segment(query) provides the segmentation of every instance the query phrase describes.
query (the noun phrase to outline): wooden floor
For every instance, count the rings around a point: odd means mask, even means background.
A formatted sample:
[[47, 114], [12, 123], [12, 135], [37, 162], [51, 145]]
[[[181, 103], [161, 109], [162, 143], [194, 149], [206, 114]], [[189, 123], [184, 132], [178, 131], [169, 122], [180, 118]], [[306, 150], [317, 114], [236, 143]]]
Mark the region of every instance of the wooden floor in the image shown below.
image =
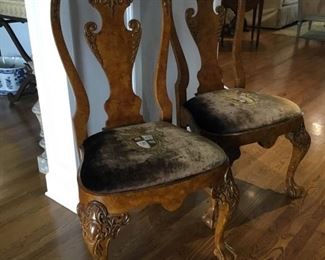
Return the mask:
[[[312, 147], [297, 172], [297, 182], [307, 188], [309, 194], [303, 199], [291, 201], [283, 194], [286, 168], [290, 157], [291, 147], [284, 138], [280, 138], [273, 149], [265, 150], [256, 145], [251, 145], [242, 149], [242, 157], [235, 165], [236, 178], [241, 191], [241, 199], [239, 207], [228, 229], [226, 239], [235, 248], [239, 259], [256, 259], [317, 260], [325, 259], [325, 43], [302, 40], [295, 46], [295, 38], [263, 32], [258, 52], [251, 49], [249, 43], [244, 44], [244, 54], [248, 88], [266, 93], [277, 94], [292, 99], [304, 109], [307, 128], [312, 137]], [[90, 259], [83, 244], [77, 216], [42, 195], [44, 191], [43, 178], [38, 174], [35, 156], [41, 152], [37, 145], [39, 129], [36, 120], [30, 111], [35, 100], [27, 99], [10, 108], [5, 98], [0, 98], [0, 259], [68, 259]], [[208, 205], [205, 193], [197, 193], [189, 197], [181, 208], [174, 213], [167, 212], [159, 206], [152, 206], [137, 212], [133, 212], [131, 224], [122, 230], [119, 237], [112, 244], [111, 259], [213, 259], [213, 233], [201, 223], [200, 217]], [[224, 69], [229, 69], [229, 53], [227, 44], [221, 58]], [[231, 75], [226, 73], [228, 85], [232, 84]]]

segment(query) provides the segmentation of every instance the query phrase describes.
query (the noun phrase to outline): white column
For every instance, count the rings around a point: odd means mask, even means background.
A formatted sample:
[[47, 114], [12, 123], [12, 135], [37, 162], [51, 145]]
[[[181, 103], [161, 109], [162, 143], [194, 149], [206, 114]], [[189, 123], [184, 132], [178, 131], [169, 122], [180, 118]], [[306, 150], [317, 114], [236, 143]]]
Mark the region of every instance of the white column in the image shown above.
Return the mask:
[[37, 101], [34, 105], [32, 109], [33, 114], [34, 113], [38, 120], [40, 127], [40, 135], [41, 139], [39, 142], [39, 146], [44, 150], [41, 154], [37, 156], [38, 168], [40, 173], [47, 174], [48, 172], [48, 165], [46, 152], [46, 148], [45, 144], [43, 128], [42, 121], [41, 113], [40, 108], [39, 101]]
[[47, 190], [46, 195], [71, 210], [75, 212], [78, 201], [77, 170], [77, 162], [72, 124], [67, 78], [56, 48], [52, 34], [50, 19], [50, 0], [25, 0], [30, 37], [38, 89], [40, 107], [42, 112], [43, 127], [49, 167], [49, 171], [46, 176]]

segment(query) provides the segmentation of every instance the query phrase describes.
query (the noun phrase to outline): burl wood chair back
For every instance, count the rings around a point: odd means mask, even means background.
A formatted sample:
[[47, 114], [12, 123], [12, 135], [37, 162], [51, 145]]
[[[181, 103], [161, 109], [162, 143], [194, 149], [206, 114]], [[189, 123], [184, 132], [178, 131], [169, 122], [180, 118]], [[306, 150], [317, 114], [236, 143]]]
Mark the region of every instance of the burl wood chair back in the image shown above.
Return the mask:
[[[126, 29], [124, 22], [124, 15], [126, 8], [133, 2], [129, 0], [118, 1], [112, 0], [91, 0], [90, 3], [99, 13], [102, 19], [102, 28], [99, 29], [95, 22], [88, 22], [84, 28], [87, 41], [90, 48], [100, 64], [106, 76], [109, 80], [110, 95], [104, 106], [108, 117], [106, 127], [111, 128], [142, 123], [144, 118], [140, 115], [141, 99], [134, 94], [132, 87], [132, 72], [141, 37], [141, 26], [138, 20], [130, 20]], [[56, 9], [52, 13], [52, 18], [53, 32], [58, 49], [72, 86], [76, 99], [76, 112], [74, 118], [74, 122], [78, 145], [81, 145], [87, 136], [87, 125], [89, 117], [89, 103], [86, 91], [72, 60], [63, 38], [59, 12], [60, 0], [52, 0], [52, 7]], [[155, 74], [155, 89], [157, 102], [160, 106], [160, 119], [167, 121], [171, 121], [172, 113], [172, 106], [167, 94], [166, 87], [166, 74], [169, 39], [167, 35], [169, 33], [170, 17], [165, 10], [162, 32], [165, 36], [161, 38], [160, 52]]]
[[[193, 8], [186, 10], [186, 20], [187, 24], [200, 53], [201, 61], [201, 67], [197, 76], [199, 83], [197, 93], [200, 94], [220, 89], [224, 89], [223, 76], [218, 60], [219, 44], [224, 22], [225, 10], [223, 6], [218, 6], [214, 9], [214, 0], [197, 0], [197, 14]], [[179, 114], [182, 112], [181, 106], [187, 102], [187, 88], [189, 85], [189, 72], [187, 62], [176, 31], [174, 19], [172, 20], [171, 39], [171, 43], [174, 52], [179, 72], [176, 84], [176, 95], [177, 117], [178, 124], [182, 125], [181, 121], [184, 115]], [[245, 88], [245, 74], [241, 56], [241, 50], [243, 34], [245, 7], [247, 0], [239, 0], [237, 14], [236, 27], [232, 50], [233, 68], [235, 79], [235, 88]]]
[[76, 98], [77, 107], [74, 121], [78, 145], [83, 149], [82, 164], [78, 174], [79, 196], [78, 212], [86, 245], [94, 259], [107, 259], [109, 242], [118, 235], [121, 226], [127, 225], [130, 219], [128, 212], [135, 208], [142, 208], [151, 204], [161, 204], [166, 210], [173, 211], [179, 208], [187, 195], [201, 189], [212, 188], [212, 196], [218, 217], [215, 234], [215, 254], [221, 259], [234, 259], [234, 254], [229, 246], [225, 245], [223, 238], [225, 227], [239, 200], [238, 190], [231, 175], [227, 156], [219, 146], [203, 137], [174, 126], [170, 123], [172, 116], [172, 106], [167, 94], [166, 81], [166, 72], [171, 29], [171, 0], [161, 0], [162, 8], [162, 26], [159, 56], [155, 73], [154, 97], [160, 106], [160, 122], [144, 122], [140, 112], [141, 100], [132, 91], [132, 71], [141, 36], [141, 27], [139, 22], [135, 20], [130, 21], [127, 28], [124, 23], [124, 13], [133, 0], [89, 0], [90, 4], [98, 11], [102, 19], [101, 29], [93, 22], [88, 22], [85, 26], [85, 36], [92, 51], [107, 77], [110, 85], [110, 96], [104, 107], [108, 117], [105, 130], [87, 137], [87, 124], [89, 116], [89, 103], [85, 89], [68, 51], [62, 32], [60, 17], [60, 0], [52, 0], [52, 25], [54, 37], [64, 66], [72, 85]]

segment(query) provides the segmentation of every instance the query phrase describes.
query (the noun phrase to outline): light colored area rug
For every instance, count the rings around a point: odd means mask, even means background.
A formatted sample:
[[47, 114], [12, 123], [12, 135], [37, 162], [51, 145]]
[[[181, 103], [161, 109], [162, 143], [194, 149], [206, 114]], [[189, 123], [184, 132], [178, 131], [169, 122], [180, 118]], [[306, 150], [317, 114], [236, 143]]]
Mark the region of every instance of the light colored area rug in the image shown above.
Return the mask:
[[[302, 27], [301, 32], [301, 36], [302, 38], [318, 40], [323, 41], [325, 41], [325, 26], [324, 28], [325, 23], [321, 22], [313, 22], [312, 25], [310, 32], [308, 29], [308, 22], [305, 22]], [[274, 30], [273, 34], [283, 35], [291, 37], [296, 37], [297, 35], [297, 25], [294, 25], [289, 27], [275, 31]]]

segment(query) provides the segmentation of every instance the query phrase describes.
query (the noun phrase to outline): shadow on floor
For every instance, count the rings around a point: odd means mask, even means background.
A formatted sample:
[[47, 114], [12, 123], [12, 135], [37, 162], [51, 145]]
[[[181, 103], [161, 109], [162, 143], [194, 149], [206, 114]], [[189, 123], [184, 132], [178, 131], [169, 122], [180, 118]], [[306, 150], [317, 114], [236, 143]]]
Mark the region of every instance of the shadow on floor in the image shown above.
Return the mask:
[[287, 197], [286, 194], [276, 192], [270, 189], [263, 189], [250, 183], [236, 179], [236, 182], [240, 190], [240, 200], [239, 205], [234, 215], [230, 224], [230, 228], [234, 227], [239, 226], [266, 213], [288, 205], [293, 201]]
[[[196, 256], [200, 251], [200, 259], [205, 259], [211, 256], [211, 250], [197, 250], [197, 246], [208, 243], [212, 246], [211, 239], [213, 240], [213, 231], [203, 224], [201, 217], [209, 206], [209, 201], [207, 193], [205, 191], [192, 194], [186, 198], [183, 204], [176, 212], [168, 212], [158, 205], [150, 206], [138, 212], [131, 213], [131, 223], [121, 231], [120, 236], [113, 243], [111, 254], [114, 259], [139, 259], [144, 256], [148, 259], [155, 259], [155, 255], [161, 257], [165, 254], [168, 259], [191, 259]], [[252, 184], [237, 179], [236, 181], [241, 193], [241, 198], [239, 206], [230, 224], [229, 229], [243, 224], [266, 213], [290, 204], [290, 201], [285, 194], [278, 193], [268, 189], [263, 189]]]

